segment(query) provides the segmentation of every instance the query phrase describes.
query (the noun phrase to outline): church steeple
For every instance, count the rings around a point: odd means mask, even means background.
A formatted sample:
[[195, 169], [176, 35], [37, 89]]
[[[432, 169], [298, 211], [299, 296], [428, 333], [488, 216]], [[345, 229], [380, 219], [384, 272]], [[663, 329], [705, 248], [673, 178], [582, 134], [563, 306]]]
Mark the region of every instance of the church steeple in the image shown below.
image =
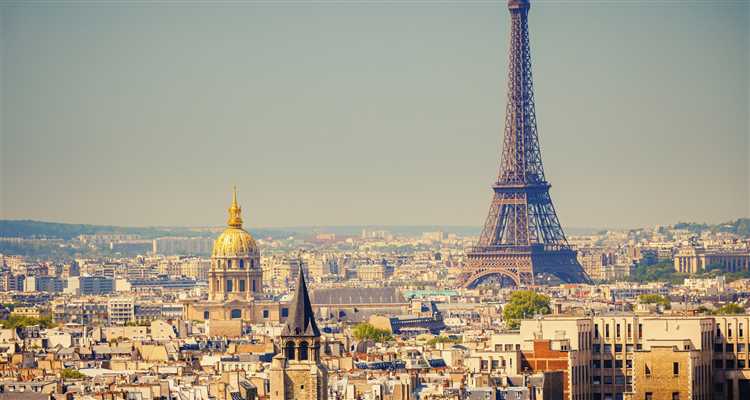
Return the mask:
[[270, 370], [270, 400], [328, 400], [328, 374], [326, 366], [320, 360], [321, 354], [321, 336], [315, 320], [300, 260], [296, 288], [293, 300], [289, 304], [289, 315], [281, 334], [281, 352], [273, 358]]
[[292, 301], [289, 305], [289, 316], [282, 331], [282, 336], [291, 336], [320, 337], [320, 332], [316, 323], [304, 277], [301, 260], [300, 260], [296, 290]]

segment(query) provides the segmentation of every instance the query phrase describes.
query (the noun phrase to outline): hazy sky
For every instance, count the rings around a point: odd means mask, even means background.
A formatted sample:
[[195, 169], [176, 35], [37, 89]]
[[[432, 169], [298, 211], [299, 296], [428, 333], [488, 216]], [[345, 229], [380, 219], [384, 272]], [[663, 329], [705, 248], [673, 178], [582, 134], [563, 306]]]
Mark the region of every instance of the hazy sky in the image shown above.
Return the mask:
[[[0, 218], [122, 225], [224, 225], [232, 184], [237, 184], [246, 224], [257, 226], [368, 224], [454, 224], [479, 226], [484, 222], [498, 165], [505, 108], [509, 15], [504, 1], [318, 2], [149, 3], [145, 2], [0, 4], [0, 119]], [[530, 22], [536, 104], [542, 153], [554, 203], [564, 227], [626, 227], [690, 221], [720, 222], [750, 214], [750, 115], [750, 1], [533, 1]]]

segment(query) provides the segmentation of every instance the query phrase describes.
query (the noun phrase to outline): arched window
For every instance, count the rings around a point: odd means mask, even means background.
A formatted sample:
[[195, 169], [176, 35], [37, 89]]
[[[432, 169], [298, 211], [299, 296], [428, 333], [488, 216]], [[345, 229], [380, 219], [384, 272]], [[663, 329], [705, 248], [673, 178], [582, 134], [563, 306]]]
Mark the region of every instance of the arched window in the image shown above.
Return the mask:
[[230, 268], [232, 267], [232, 260], [227, 260], [227, 267]]
[[245, 260], [241, 259], [239, 261], [239, 269], [244, 269], [244, 261]]
[[233, 319], [238, 319], [242, 317], [242, 313], [240, 309], [232, 309], [230, 313], [230, 317]]
[[308, 344], [305, 340], [300, 343], [299, 350], [299, 360], [307, 360], [308, 358]]
[[294, 342], [290, 341], [286, 344], [285, 356], [286, 355], [287, 360], [293, 360], [294, 358]]
[[204, 311], [203, 316], [204, 320], [208, 320], [209, 318], [209, 311]]

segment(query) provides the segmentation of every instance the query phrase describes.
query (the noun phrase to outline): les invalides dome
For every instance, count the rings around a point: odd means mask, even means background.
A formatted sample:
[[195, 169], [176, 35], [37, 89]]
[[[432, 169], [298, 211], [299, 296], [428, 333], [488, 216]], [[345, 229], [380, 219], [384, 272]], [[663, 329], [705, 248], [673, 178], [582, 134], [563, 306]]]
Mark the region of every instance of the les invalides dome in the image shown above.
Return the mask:
[[236, 189], [235, 189], [231, 206], [228, 210], [229, 213], [228, 226], [222, 234], [215, 241], [212, 252], [212, 257], [227, 258], [245, 258], [259, 254], [257, 245], [251, 234], [242, 228], [243, 222], [241, 215], [241, 207], [238, 205]]

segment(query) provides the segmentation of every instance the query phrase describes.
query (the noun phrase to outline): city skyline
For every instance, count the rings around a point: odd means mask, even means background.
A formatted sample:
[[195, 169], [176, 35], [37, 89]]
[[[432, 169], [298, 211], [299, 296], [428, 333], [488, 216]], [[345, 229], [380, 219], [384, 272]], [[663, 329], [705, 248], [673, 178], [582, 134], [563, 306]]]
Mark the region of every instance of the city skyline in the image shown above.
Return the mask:
[[[247, 225], [262, 227], [325, 225], [482, 225], [496, 172], [504, 121], [508, 23], [503, 2], [435, 5], [341, 4], [278, 6], [266, 4], [237, 4], [208, 9], [199, 5], [168, 6], [59, 4], [2, 5], [2, 114], [0, 214], [2, 218], [131, 226], [220, 226], [233, 183], [237, 185]], [[542, 156], [563, 227], [630, 227], [691, 221], [717, 223], [748, 215], [748, 167], [748, 5], [741, 2], [666, 4], [643, 6], [605, 4], [591, 5], [535, 2], [530, 26], [533, 67]]]

